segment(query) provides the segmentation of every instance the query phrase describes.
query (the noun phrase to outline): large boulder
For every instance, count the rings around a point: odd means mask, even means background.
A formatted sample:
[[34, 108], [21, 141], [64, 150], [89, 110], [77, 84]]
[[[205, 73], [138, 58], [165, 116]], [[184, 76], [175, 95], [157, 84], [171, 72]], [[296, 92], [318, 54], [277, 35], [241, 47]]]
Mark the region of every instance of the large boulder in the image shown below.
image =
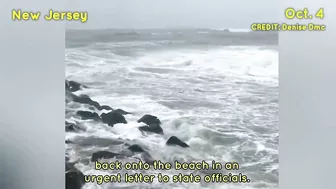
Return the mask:
[[177, 137], [176, 136], [172, 136], [167, 140], [166, 145], [172, 146], [176, 146], [176, 145], [184, 148], [189, 147], [189, 145], [182, 141]]
[[136, 122], [141, 123], [141, 122], [144, 123], [148, 125], [161, 125], [161, 121], [155, 116], [147, 114], [143, 116]]
[[65, 178], [66, 181], [65, 184], [65, 189], [81, 189], [85, 183], [84, 180], [84, 174], [82, 172], [73, 170], [71, 170], [65, 173]]
[[127, 122], [124, 116], [121, 114], [117, 112], [112, 111], [108, 113], [102, 113], [101, 116], [102, 121], [112, 127], [116, 124], [121, 123], [127, 124]]
[[163, 128], [162, 130], [161, 126], [155, 124], [153, 125], [154, 124], [147, 126], [141, 126], [137, 129], [141, 130], [139, 131], [150, 132], [163, 135], [164, 134], [163, 132]]
[[81, 189], [85, 183], [84, 180], [84, 174], [80, 171], [74, 166], [75, 163], [66, 162], [65, 167], [66, 171], [65, 174], [65, 188], [68, 189]]
[[70, 91], [71, 92], [75, 92], [81, 90], [83, 88], [85, 88], [85, 86], [75, 81], [67, 80], [65, 80], [65, 86], [66, 90]]
[[78, 96], [72, 93], [69, 93], [69, 91], [66, 95], [67, 99], [65, 100], [69, 101], [69, 99], [71, 99], [75, 102], [83, 104], [87, 104], [92, 106], [99, 110], [112, 110], [114, 109], [107, 105], [101, 105], [96, 101], [92, 100], [88, 95], [80, 95]]
[[90, 119], [98, 121], [100, 120], [100, 116], [95, 112], [85, 111], [80, 111], [82, 110], [78, 111], [77, 112], [76, 114], [82, 118], [80, 119], [86, 120]]
[[99, 103], [95, 101], [94, 101], [87, 95], [81, 95], [77, 96], [73, 94], [72, 97], [74, 102], [82, 103], [83, 104], [87, 104], [93, 106], [98, 109], [101, 109], [101, 107]]

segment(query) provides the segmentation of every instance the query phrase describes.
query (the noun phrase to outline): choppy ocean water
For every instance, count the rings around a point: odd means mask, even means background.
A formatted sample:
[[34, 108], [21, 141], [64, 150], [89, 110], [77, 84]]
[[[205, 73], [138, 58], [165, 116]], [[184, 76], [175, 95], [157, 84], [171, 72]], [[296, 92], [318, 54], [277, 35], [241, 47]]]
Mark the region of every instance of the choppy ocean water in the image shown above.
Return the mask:
[[[129, 124], [120, 124], [110, 127], [102, 123], [80, 120], [70, 112], [81, 110], [89, 110], [90, 107], [74, 103], [66, 104], [66, 120], [79, 123], [86, 131], [75, 133], [66, 133], [66, 140], [73, 140], [77, 144], [66, 144], [66, 154], [73, 161], [79, 161], [75, 166], [85, 174], [103, 174], [116, 173], [116, 171], [107, 172], [94, 170], [94, 163], [88, 164], [85, 160], [91, 157], [92, 153], [101, 150], [119, 152], [124, 150], [123, 142], [142, 145], [153, 158], [166, 162], [178, 161], [217, 161], [222, 162], [235, 161], [240, 163], [240, 172], [247, 175], [252, 182], [248, 184], [196, 184], [168, 183], [136, 184], [110, 183], [101, 185], [87, 184], [83, 187], [88, 189], [99, 188], [209, 188], [239, 189], [244, 188], [277, 188], [278, 184], [278, 69], [277, 33], [190, 29], [182, 30], [110, 30], [88, 31], [68, 31], [66, 35], [66, 78], [80, 82], [91, 87], [75, 93], [89, 95], [92, 99], [115, 108], [119, 108], [134, 113], [125, 116]], [[150, 134], [143, 135], [137, 128], [140, 124], [136, 121], [144, 114], [156, 115], [163, 122], [164, 135]], [[165, 142], [173, 134], [190, 145], [188, 149], [166, 146]], [[178, 174], [180, 171], [173, 170], [161, 172], [168, 175]], [[149, 170], [145, 174], [157, 174], [161, 171]]]

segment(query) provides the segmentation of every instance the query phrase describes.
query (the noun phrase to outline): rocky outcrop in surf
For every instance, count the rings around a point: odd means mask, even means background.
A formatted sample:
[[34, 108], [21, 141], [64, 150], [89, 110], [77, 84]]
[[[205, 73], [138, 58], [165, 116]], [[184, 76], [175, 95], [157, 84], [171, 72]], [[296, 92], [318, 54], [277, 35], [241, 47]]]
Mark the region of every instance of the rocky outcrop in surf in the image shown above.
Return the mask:
[[92, 100], [88, 95], [82, 95], [78, 96], [74, 94], [71, 94], [71, 96], [74, 102], [80, 103], [82, 104], [86, 104], [90, 105], [94, 107], [98, 110], [113, 110], [110, 106], [106, 105], [101, 105], [96, 101]]
[[65, 167], [66, 171], [65, 176], [65, 188], [68, 189], [81, 189], [85, 183], [84, 180], [84, 174], [80, 171], [74, 166], [74, 163], [66, 162]]
[[143, 126], [140, 126], [138, 129], [143, 132], [150, 132], [163, 135], [163, 130], [161, 126], [161, 122], [157, 117], [152, 115], [147, 114], [143, 116], [136, 122], [140, 123], [144, 123], [147, 125]]
[[92, 100], [88, 95], [80, 95], [78, 96], [72, 93], [83, 89], [84, 88], [88, 88], [88, 87], [77, 82], [73, 81], [67, 81], [66, 79], [65, 83], [66, 95], [66, 102], [68, 102], [71, 100], [78, 103], [91, 105], [92, 106], [99, 110], [113, 110], [110, 106], [106, 105], [101, 105], [96, 101]]
[[133, 152], [145, 152], [145, 150], [140, 146], [136, 144], [129, 146], [128, 149]]
[[81, 84], [75, 81], [67, 80], [65, 80], [65, 89], [71, 92], [75, 92], [81, 90], [83, 88], [87, 88], [87, 86]]
[[112, 111], [108, 113], [103, 113], [101, 114], [101, 118], [103, 122], [104, 123], [105, 123], [112, 127], [116, 124], [120, 123], [127, 124], [127, 121], [125, 117], [120, 113], [115, 111]]
[[[104, 123], [112, 127], [117, 124], [127, 124], [126, 116], [133, 113], [120, 109], [114, 109], [108, 105], [100, 105], [99, 102], [93, 100], [87, 95], [77, 95], [73, 93], [88, 87], [74, 81], [66, 81], [66, 102], [68, 103], [73, 102], [88, 105], [90, 110], [79, 110], [73, 113], [71, 109], [67, 110], [67, 115], [75, 116], [82, 120], [91, 120]], [[119, 152], [115, 152], [103, 150], [97, 151], [92, 153], [89, 161], [94, 162], [103, 159], [108, 159], [115, 158], [119, 159], [128, 158], [135, 158], [153, 165], [154, 159], [140, 144], [128, 144], [124, 141], [117, 144], [126, 145], [126, 149], [124, 149]], [[138, 128], [143, 134], [148, 133], [164, 135], [161, 121], [157, 116], [146, 114], [136, 121], [143, 126], [138, 126]], [[84, 184], [83, 179], [84, 175], [79, 170], [75, 168], [74, 163], [69, 163], [69, 157], [66, 161], [66, 188], [70, 189], [80, 189]], [[175, 136], [171, 136], [166, 143], [167, 146], [177, 146], [185, 148], [190, 146]], [[66, 121], [65, 124], [65, 132], [75, 132], [86, 131], [76, 122], [74, 123]], [[76, 139], [67, 139], [64, 143], [71, 145], [77, 144]], [[95, 145], [94, 141], [89, 141], [91, 145]], [[112, 143], [108, 145], [117, 145]], [[104, 110], [103, 113], [98, 112]]]
[[143, 132], [149, 132], [158, 134], [162, 135], [164, 134], [163, 132], [163, 128], [162, 130], [161, 126], [155, 125], [148, 125], [150, 126], [145, 125], [147, 126], [142, 126], [138, 127], [139, 130]]
[[136, 122], [140, 123], [144, 123], [148, 125], [161, 125], [161, 122], [157, 117], [152, 115], [147, 114], [143, 116]]
[[182, 141], [177, 137], [176, 136], [172, 136], [167, 140], [166, 145], [171, 146], [176, 146], [176, 145], [184, 148], [189, 147], [189, 145]]
[[71, 123], [66, 121], [65, 124], [65, 131], [68, 132], [74, 132], [83, 131], [83, 129], [76, 125], [77, 124]]
[[101, 117], [97, 114], [99, 113], [87, 111], [80, 111], [82, 110], [78, 111], [77, 112], [76, 114], [81, 117], [81, 119], [85, 120], [89, 120], [89, 119], [97, 121], [100, 121], [101, 119]]
[[129, 112], [125, 111], [121, 109], [117, 109], [112, 111], [119, 113], [123, 115], [132, 114]]

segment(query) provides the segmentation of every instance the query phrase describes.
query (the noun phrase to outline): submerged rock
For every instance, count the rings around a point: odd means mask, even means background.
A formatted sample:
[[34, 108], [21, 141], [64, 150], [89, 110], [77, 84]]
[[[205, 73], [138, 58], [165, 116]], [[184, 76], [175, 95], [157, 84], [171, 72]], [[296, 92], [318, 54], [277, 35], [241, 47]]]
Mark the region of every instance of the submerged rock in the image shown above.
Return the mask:
[[81, 89], [87, 87], [83, 85], [78, 82], [74, 81], [71, 81], [65, 80], [65, 86], [66, 90], [70, 91], [71, 92], [75, 92], [81, 90]]
[[141, 154], [141, 158], [147, 163], [151, 165], [153, 165], [155, 160], [154, 159], [148, 152], [144, 152]]
[[66, 120], [65, 125], [65, 131], [68, 132], [76, 132], [83, 129], [81, 129], [81, 128], [73, 123], [67, 122]]
[[140, 123], [141, 123], [141, 122], [146, 124], [149, 125], [159, 125], [159, 126], [161, 125], [161, 121], [155, 116], [147, 114], [143, 116], [136, 122]]
[[65, 140], [65, 144], [74, 144], [74, 142], [69, 140]]
[[92, 106], [98, 110], [112, 110], [114, 109], [107, 105], [101, 105], [96, 101], [92, 100], [88, 95], [80, 95], [78, 96], [70, 92], [66, 92], [66, 101], [70, 101], [70, 99], [75, 102], [83, 104], [91, 105]]
[[114, 109], [107, 105], [103, 105], [99, 107], [101, 108], [98, 110], [112, 110]]
[[76, 132], [77, 130], [76, 128], [75, 130], [75, 125], [73, 124], [67, 124], [65, 127], [65, 132]]
[[172, 136], [167, 140], [166, 145], [172, 145], [170, 146], [175, 145], [176, 145], [180, 146], [184, 148], [189, 147], [189, 145], [182, 141], [178, 138], [176, 136]]
[[93, 106], [97, 109], [101, 109], [101, 107], [99, 103], [95, 101], [94, 101], [87, 95], [82, 95], [78, 96], [73, 94], [72, 97], [74, 102], [82, 103], [83, 104], [87, 104]]
[[124, 116], [121, 114], [117, 112], [112, 111], [108, 113], [102, 113], [101, 115], [102, 121], [112, 127], [116, 124], [121, 123], [127, 124], [127, 122]]
[[95, 120], [100, 120], [100, 116], [95, 112], [85, 111], [80, 111], [82, 110], [78, 111], [77, 112], [76, 114], [82, 118], [80, 119], [86, 120], [90, 119]]
[[140, 146], [136, 144], [130, 146], [127, 148], [133, 152], [145, 152], [145, 150]]
[[146, 126], [142, 126], [137, 129], [141, 130], [139, 131], [150, 132], [163, 135], [163, 128], [162, 130], [161, 126], [152, 124], [153, 125]]
[[125, 111], [121, 109], [117, 109], [112, 111], [115, 112], [119, 113], [123, 115], [132, 114], [129, 112]]

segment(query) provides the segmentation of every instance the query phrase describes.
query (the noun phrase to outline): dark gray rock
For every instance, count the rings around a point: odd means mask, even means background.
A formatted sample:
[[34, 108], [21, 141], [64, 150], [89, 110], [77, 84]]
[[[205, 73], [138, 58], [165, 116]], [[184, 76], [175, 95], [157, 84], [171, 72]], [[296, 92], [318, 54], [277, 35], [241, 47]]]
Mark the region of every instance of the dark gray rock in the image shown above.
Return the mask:
[[72, 170], [65, 173], [65, 180], [66, 180], [65, 184], [65, 188], [68, 189], [81, 189], [85, 183], [84, 180], [84, 174], [81, 172], [77, 170]]
[[87, 87], [83, 85], [78, 82], [69, 80], [65, 80], [65, 88], [67, 91], [74, 92], [81, 90], [81, 89]]
[[127, 148], [133, 152], [145, 152], [145, 150], [140, 146], [136, 144], [130, 146]]
[[138, 123], [142, 123], [140, 122], [144, 123], [148, 125], [159, 125], [160, 127], [161, 123], [161, 122], [157, 117], [152, 115], [147, 114], [143, 116], [138, 120]]
[[163, 132], [163, 128], [162, 130], [161, 126], [154, 124], [152, 124], [148, 126], [143, 126], [139, 127], [139, 130], [142, 131], [146, 132], [150, 132], [163, 135], [164, 134]]
[[121, 123], [127, 124], [127, 122], [124, 116], [121, 114], [117, 112], [112, 111], [108, 113], [102, 113], [101, 116], [103, 123], [105, 123], [112, 127], [116, 124]]
[[76, 132], [82, 130], [80, 127], [73, 123], [71, 123], [66, 121], [65, 124], [65, 131], [68, 132]]
[[189, 147], [189, 145], [182, 141], [177, 137], [176, 136], [172, 136], [167, 140], [166, 145], [174, 146], [173, 145], [177, 146], [176, 145], [184, 148]]
[[86, 120], [90, 119], [98, 121], [101, 119], [99, 115], [95, 112], [85, 111], [80, 111], [82, 110], [78, 111], [77, 112], [76, 114], [82, 118], [80, 119]]
[[132, 114], [129, 112], [125, 111], [121, 109], [117, 109], [112, 111], [115, 112], [119, 113], [123, 115]]

